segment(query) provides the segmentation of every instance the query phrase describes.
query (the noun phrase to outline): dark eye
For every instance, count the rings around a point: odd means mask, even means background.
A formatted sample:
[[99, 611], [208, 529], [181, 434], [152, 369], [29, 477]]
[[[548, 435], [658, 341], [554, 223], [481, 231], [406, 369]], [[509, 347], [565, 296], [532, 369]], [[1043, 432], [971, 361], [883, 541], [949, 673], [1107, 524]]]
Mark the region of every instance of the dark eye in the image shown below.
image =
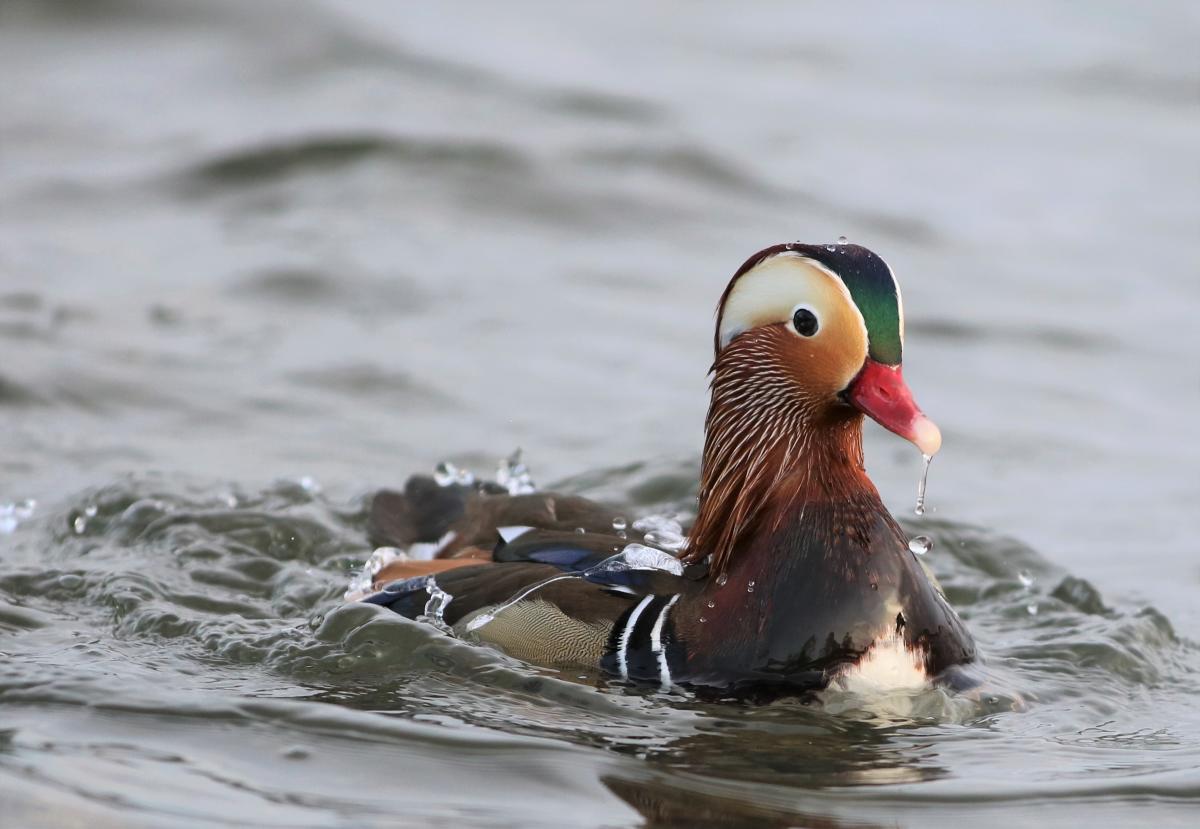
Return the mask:
[[792, 320], [793, 325], [797, 333], [803, 336], [808, 337], [814, 336], [817, 332], [819, 327], [819, 322], [815, 313], [807, 307], [800, 307], [795, 310]]

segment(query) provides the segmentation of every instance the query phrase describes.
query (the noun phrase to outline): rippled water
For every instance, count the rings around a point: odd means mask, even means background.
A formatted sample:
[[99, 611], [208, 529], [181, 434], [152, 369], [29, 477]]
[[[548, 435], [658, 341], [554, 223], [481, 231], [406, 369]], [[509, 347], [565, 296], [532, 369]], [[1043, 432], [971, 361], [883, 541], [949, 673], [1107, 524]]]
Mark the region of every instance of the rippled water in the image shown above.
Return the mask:
[[[1200, 796], [1200, 547], [1190, 520], [1200, 500], [1196, 313], [1200, 310], [1200, 77], [1194, 55], [1200, 16], [1183, 1], [1144, 6], [1011, 3], [868, 5], [849, 10], [787, 4], [633, 4], [583, 9], [516, 3], [490, 14], [468, 4], [205, 2], [38, 0], [0, 8], [0, 303], [0, 802], [8, 825], [859, 826], [1058, 823], [1190, 825]], [[520, 445], [538, 482], [627, 504], [630, 519], [692, 508], [714, 303], [731, 272], [754, 249], [785, 239], [843, 235], [881, 251], [901, 274], [908, 318], [906, 377], [947, 438], [931, 472], [927, 515], [911, 516], [920, 459], [888, 434], [868, 434], [868, 465], [891, 506], [933, 544], [925, 556], [979, 641], [987, 682], [979, 695], [832, 696], [824, 705], [718, 703], [610, 688], [596, 678], [539, 671], [340, 595], [367, 557], [364, 498], [444, 459], [484, 473]]]

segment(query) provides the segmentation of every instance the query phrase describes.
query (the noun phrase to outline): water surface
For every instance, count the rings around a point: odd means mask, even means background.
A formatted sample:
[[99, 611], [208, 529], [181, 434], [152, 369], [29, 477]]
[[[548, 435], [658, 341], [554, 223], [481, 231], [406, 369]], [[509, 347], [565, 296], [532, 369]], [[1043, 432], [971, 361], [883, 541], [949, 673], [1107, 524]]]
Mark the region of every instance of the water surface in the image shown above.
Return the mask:
[[[1200, 19], [1189, 3], [1079, 8], [1069, 3], [869, 4], [848, 11], [790, 4], [629, 4], [593, 10], [518, 3], [492, 15], [463, 2], [400, 10], [390, 2], [38, 2], [0, 9], [0, 265], [0, 801], [16, 825], [462, 826], [1128, 824], [1189, 825], [1200, 795], [1199, 549], [1191, 517], [1200, 502], [1196, 312], [1200, 311], [1200, 76], [1194, 54]], [[339, 596], [366, 556], [364, 498], [446, 458], [483, 472], [520, 445], [539, 482], [627, 504], [631, 516], [692, 509], [715, 300], [748, 253], [779, 240], [845, 236], [883, 253], [902, 278], [908, 323], [906, 377], [944, 433], [924, 517], [911, 516], [920, 459], [909, 446], [872, 428], [867, 462], [888, 503], [934, 545], [926, 557], [981, 644], [987, 693], [751, 706], [633, 692], [530, 668], [369, 607], [342, 607]]]

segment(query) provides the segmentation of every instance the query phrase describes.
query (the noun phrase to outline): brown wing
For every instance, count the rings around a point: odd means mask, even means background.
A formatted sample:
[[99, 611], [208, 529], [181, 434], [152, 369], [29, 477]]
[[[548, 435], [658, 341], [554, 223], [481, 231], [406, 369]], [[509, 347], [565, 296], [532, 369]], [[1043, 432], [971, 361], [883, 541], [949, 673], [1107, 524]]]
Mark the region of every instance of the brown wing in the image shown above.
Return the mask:
[[377, 493], [372, 500], [368, 529], [373, 544], [406, 548], [415, 543], [435, 543], [447, 539], [437, 554], [438, 558], [488, 558], [497, 541], [499, 527], [522, 526], [567, 532], [582, 528], [590, 533], [611, 532], [613, 519], [620, 513], [613, 508], [578, 496], [543, 493], [511, 495], [490, 484], [440, 486], [431, 477], [415, 476], [408, 480], [403, 493], [386, 490]]

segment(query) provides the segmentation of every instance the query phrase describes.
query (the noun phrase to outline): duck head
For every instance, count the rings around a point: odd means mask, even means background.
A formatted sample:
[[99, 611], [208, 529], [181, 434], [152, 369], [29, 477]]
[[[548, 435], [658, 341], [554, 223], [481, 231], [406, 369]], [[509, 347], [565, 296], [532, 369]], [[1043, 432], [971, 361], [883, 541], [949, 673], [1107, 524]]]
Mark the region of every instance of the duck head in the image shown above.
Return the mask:
[[[784, 384], [779, 391], [793, 395], [793, 405], [803, 405], [814, 420], [847, 404], [912, 443], [925, 455], [934, 455], [941, 447], [940, 429], [919, 410], [902, 376], [903, 306], [899, 287], [889, 266], [872, 251], [854, 244], [816, 245], [789, 243], [769, 248], [752, 256], [732, 278], [718, 306], [715, 351], [717, 362], [745, 362], [747, 369]], [[755, 357], [769, 351], [772, 357], [758, 362]]]
[[733, 277], [718, 304], [712, 386], [698, 516], [692, 535], [694, 557], [711, 551], [718, 572], [772, 499], [778, 503], [780, 490], [792, 490], [791, 503], [807, 495], [833, 500], [855, 487], [873, 489], [862, 470], [861, 425], [863, 414], [914, 444], [924, 455], [933, 456], [941, 446], [940, 430], [917, 406], [902, 374], [903, 308], [899, 287], [889, 266], [869, 249], [851, 244], [817, 245], [790, 243], [766, 248], [748, 259]]

